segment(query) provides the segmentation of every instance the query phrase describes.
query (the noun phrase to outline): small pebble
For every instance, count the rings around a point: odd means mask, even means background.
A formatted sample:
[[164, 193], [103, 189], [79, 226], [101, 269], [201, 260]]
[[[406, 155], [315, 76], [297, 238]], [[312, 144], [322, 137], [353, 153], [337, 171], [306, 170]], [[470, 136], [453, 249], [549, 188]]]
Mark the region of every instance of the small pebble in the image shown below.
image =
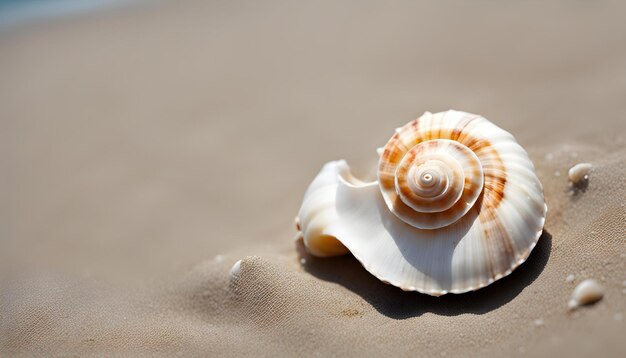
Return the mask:
[[582, 181], [588, 179], [588, 174], [592, 168], [592, 165], [589, 163], [581, 163], [577, 164], [569, 170], [568, 175], [569, 179], [574, 185], [578, 184]]
[[604, 290], [602, 286], [595, 280], [591, 279], [586, 279], [576, 286], [573, 292], [570, 300], [568, 303], [569, 310], [574, 309], [580, 306], [594, 303], [602, 299], [604, 295]]
[[534, 325], [538, 327], [543, 326], [544, 324], [544, 323], [543, 319], [538, 319], [534, 320]]
[[574, 281], [575, 277], [573, 274], [569, 274], [566, 278], [565, 281], [568, 283], [570, 283]]

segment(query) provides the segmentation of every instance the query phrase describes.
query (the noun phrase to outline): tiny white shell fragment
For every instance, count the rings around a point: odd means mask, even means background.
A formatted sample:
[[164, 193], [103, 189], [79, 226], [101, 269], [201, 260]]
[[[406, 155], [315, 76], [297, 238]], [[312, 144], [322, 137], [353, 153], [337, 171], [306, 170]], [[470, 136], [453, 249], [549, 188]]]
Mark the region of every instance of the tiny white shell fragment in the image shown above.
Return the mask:
[[243, 260], [238, 260], [232, 267], [230, 270], [229, 275], [230, 282], [231, 284], [235, 282], [239, 277], [241, 270], [241, 261]]
[[567, 276], [565, 280], [568, 283], [570, 283], [574, 281], [575, 277], [573, 274], [571, 274]]
[[299, 217], [297, 217], [294, 219], [294, 223], [296, 227], [297, 231], [301, 231], [300, 221]]
[[588, 279], [583, 281], [577, 285], [573, 292], [570, 300], [568, 304], [569, 309], [574, 309], [580, 306], [594, 303], [602, 299], [604, 295], [604, 289], [596, 280]]
[[535, 326], [539, 327], [544, 325], [544, 323], [543, 319], [535, 319], [537, 320], [533, 320], [535, 321], [533, 322]]
[[587, 179], [587, 176], [591, 169], [592, 169], [592, 165], [589, 163], [579, 163], [574, 166], [569, 170], [568, 175], [569, 179], [573, 184], [577, 184], [581, 182], [583, 179]]

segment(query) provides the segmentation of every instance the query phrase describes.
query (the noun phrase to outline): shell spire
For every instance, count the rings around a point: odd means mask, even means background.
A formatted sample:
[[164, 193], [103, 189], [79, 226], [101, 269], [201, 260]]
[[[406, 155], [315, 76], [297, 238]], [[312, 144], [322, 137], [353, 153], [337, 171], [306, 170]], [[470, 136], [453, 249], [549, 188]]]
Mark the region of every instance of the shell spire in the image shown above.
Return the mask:
[[461, 293], [481, 288], [508, 274], [525, 261], [542, 233], [547, 208], [544, 201], [542, 185], [526, 152], [511, 135], [481, 116], [453, 110], [433, 114], [429, 112], [397, 129], [379, 154], [378, 180], [370, 183], [361, 182], [352, 176], [345, 161], [330, 162], [324, 166], [307, 191], [299, 214], [305, 245], [312, 254], [320, 256], [340, 255], [349, 250], [367, 270], [380, 279], [406, 290], [413, 290], [437, 296], [448, 293]]

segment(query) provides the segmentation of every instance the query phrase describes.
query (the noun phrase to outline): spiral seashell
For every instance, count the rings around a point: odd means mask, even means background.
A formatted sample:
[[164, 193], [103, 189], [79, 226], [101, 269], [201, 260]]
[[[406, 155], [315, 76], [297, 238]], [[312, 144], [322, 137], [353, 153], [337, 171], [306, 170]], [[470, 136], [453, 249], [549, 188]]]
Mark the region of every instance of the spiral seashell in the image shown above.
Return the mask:
[[350, 251], [368, 271], [381, 280], [401, 288], [437, 296], [449, 293], [461, 293], [481, 288], [509, 274], [525, 261], [541, 235], [547, 210], [540, 181], [526, 152], [511, 135], [481, 116], [453, 110], [434, 114], [428, 112], [400, 128], [380, 151], [377, 181], [363, 182], [353, 177], [345, 161], [328, 162], [309, 186], [298, 214], [299, 224], [306, 248], [311, 254], [322, 257], [341, 255]]

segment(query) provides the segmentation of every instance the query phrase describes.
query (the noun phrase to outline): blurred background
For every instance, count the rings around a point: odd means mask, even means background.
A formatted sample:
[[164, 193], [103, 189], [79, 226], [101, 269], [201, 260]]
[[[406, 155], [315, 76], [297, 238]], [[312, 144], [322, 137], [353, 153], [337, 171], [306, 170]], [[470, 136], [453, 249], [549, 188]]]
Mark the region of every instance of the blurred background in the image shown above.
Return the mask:
[[[292, 254], [293, 219], [306, 187], [325, 161], [346, 158], [359, 176], [373, 176], [377, 147], [384, 145], [394, 128], [428, 111], [455, 109], [481, 114], [512, 133], [529, 152], [543, 179], [567, 168], [543, 162], [547, 155], [572, 148], [607, 153], [624, 147], [623, 131], [626, 115], [626, 3], [618, 1], [265, 1], [1, 0], [0, 5], [0, 205], [0, 269], [3, 275], [41, 270], [102, 279], [122, 288], [175, 276], [211, 257], [272, 253]], [[560, 245], [557, 234], [552, 245]]]
[[602, 1], [528, 2], [457, 1], [381, 3], [377, 1], [303, 2], [277, 1], [135, 1], [7, 0], [0, 2], [0, 113], [4, 175], [3, 198], [5, 263], [30, 257], [97, 270], [131, 272], [125, 266], [137, 264], [137, 253], [147, 261], [140, 266], [152, 269], [194, 260], [238, 246], [289, 230], [303, 190], [324, 161], [345, 157], [358, 173], [370, 174], [376, 148], [385, 144], [391, 130], [427, 111], [455, 108], [484, 115], [516, 135], [523, 145], [549, 146], [559, 141], [611, 135], [593, 118], [610, 115], [609, 122], [622, 123], [626, 109], [626, 34], [621, 5]]

